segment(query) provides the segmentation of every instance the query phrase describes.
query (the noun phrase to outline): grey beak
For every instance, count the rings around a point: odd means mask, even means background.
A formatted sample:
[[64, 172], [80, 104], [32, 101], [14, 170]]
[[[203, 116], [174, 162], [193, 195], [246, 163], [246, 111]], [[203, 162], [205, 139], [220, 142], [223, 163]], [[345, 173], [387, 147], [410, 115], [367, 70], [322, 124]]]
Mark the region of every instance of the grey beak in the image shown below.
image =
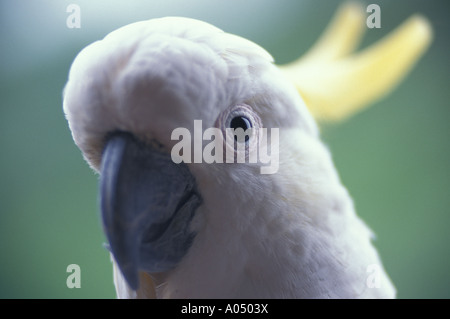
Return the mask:
[[130, 134], [120, 132], [111, 135], [107, 141], [102, 157], [100, 183], [100, 202], [103, 227], [112, 253], [123, 275], [131, 288], [136, 290], [139, 286], [138, 273], [141, 269], [150, 273], [166, 271], [175, 267], [187, 252], [196, 234], [191, 231], [189, 226], [197, 208], [201, 203], [201, 199], [196, 190], [196, 182], [185, 163], [175, 164], [169, 155], [139, 141]]

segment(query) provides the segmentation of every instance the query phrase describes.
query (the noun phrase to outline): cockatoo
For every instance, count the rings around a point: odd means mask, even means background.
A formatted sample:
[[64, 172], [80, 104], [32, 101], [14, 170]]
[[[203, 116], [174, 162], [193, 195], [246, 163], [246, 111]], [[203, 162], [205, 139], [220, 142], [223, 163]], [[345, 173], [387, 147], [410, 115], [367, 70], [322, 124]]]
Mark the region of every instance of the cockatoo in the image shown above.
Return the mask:
[[[314, 47], [300, 59], [288, 65], [277, 65], [267, 51], [251, 41], [223, 31], [207, 23], [189, 18], [167, 17], [138, 22], [122, 27], [82, 50], [72, 64], [63, 98], [63, 107], [74, 140], [89, 164], [100, 176], [100, 207], [102, 223], [112, 258], [116, 290], [118, 298], [394, 298], [396, 291], [372, 242], [373, 233], [357, 215], [350, 195], [341, 182], [328, 149], [321, 140], [317, 121], [345, 119], [394, 87], [425, 51], [431, 39], [431, 28], [424, 17], [413, 16], [388, 37], [359, 53], [352, 54], [365, 28], [365, 12], [356, 4], [344, 6]], [[256, 151], [264, 141], [270, 141], [268, 152], [277, 164], [271, 173], [261, 173], [267, 162], [194, 160], [212, 142], [217, 154], [243, 145], [247, 155]], [[205, 138], [206, 128], [215, 128], [217, 132], [266, 129], [266, 134], [245, 134], [245, 139]], [[199, 144], [174, 152], [181, 138], [176, 129], [202, 137]], [[277, 129], [276, 140], [269, 139], [269, 131]]]

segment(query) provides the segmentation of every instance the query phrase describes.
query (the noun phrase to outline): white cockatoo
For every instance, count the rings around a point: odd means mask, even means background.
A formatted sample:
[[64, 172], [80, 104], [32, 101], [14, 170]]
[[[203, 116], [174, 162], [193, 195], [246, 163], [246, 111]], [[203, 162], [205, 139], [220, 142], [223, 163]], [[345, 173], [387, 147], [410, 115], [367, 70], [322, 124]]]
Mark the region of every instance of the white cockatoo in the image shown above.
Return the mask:
[[[73, 63], [64, 93], [63, 106], [74, 140], [89, 164], [100, 176], [100, 207], [103, 226], [112, 258], [117, 296], [123, 298], [394, 298], [396, 292], [372, 243], [373, 233], [356, 214], [352, 200], [339, 178], [328, 149], [321, 140], [315, 118], [321, 120], [337, 120], [347, 117], [392, 88], [422, 54], [430, 41], [431, 31], [425, 19], [415, 15], [389, 37], [358, 54], [352, 54], [365, 27], [365, 12], [353, 4], [344, 6], [315, 47], [300, 60], [281, 66], [274, 64], [271, 55], [253, 42], [225, 32], [207, 23], [188, 18], [168, 17], [139, 22], [122, 27], [81, 51]], [[270, 161], [248, 161], [249, 155], [263, 149], [270, 155]], [[244, 138], [225, 139], [226, 133], [240, 128], [250, 133]], [[229, 150], [235, 160], [239, 145], [246, 150], [244, 161], [229, 161]]]

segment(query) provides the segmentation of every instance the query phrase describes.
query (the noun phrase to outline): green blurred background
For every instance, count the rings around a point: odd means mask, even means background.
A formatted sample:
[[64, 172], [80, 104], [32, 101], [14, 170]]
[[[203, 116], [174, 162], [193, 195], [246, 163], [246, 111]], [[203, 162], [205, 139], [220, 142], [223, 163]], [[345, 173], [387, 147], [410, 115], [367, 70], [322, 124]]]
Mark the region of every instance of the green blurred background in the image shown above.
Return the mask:
[[[0, 298], [115, 298], [110, 259], [102, 245], [105, 240], [100, 225], [97, 203], [97, 177], [88, 167], [72, 140], [62, 109], [62, 92], [71, 62], [83, 47], [121, 26], [135, 21], [164, 16], [187, 16], [207, 21], [227, 31], [250, 39], [267, 49], [279, 63], [289, 62], [307, 50], [324, 29], [340, 2], [336, 1], [252, 0], [239, 1], [219, 0], [178, 1], [149, 0], [113, 1], [0, 0], [0, 218]], [[376, 243], [386, 267], [398, 290], [398, 298], [450, 298], [450, 173], [449, 48], [450, 6], [448, 1], [373, 1], [363, 4], [376, 3], [381, 7], [381, 29], [368, 29], [362, 47], [367, 46], [389, 32], [412, 14], [420, 11], [431, 20], [435, 31], [435, 38], [430, 50], [406, 79], [391, 95], [344, 123], [322, 127], [323, 138], [332, 150], [335, 162], [343, 181], [353, 196], [358, 213], [374, 230], [378, 237]], [[66, 285], [66, 267], [73, 262], [81, 267], [81, 288], [68, 289]], [[81, 29], [70, 29], [66, 27], [67, 7], [72, 2], [81, 7]]]

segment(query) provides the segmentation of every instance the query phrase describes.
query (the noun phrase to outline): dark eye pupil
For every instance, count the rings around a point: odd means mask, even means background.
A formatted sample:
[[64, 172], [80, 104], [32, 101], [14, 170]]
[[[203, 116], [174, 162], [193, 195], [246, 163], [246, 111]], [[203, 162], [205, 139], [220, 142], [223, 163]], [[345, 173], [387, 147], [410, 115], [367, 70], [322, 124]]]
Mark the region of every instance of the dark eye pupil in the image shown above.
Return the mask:
[[[244, 132], [248, 129], [252, 127], [251, 123], [249, 119], [243, 116], [237, 116], [232, 119], [230, 123], [230, 128], [233, 128], [231, 129], [235, 130], [238, 128], [242, 128]], [[247, 135], [245, 135], [245, 141], [247, 142], [249, 138], [249, 136]], [[235, 133], [234, 138], [237, 142], [238, 138], [238, 137]]]
[[230, 126], [232, 129], [242, 128], [244, 131], [251, 127], [252, 127], [250, 122], [246, 117], [242, 116], [236, 116], [238, 117], [234, 117], [231, 121]]

